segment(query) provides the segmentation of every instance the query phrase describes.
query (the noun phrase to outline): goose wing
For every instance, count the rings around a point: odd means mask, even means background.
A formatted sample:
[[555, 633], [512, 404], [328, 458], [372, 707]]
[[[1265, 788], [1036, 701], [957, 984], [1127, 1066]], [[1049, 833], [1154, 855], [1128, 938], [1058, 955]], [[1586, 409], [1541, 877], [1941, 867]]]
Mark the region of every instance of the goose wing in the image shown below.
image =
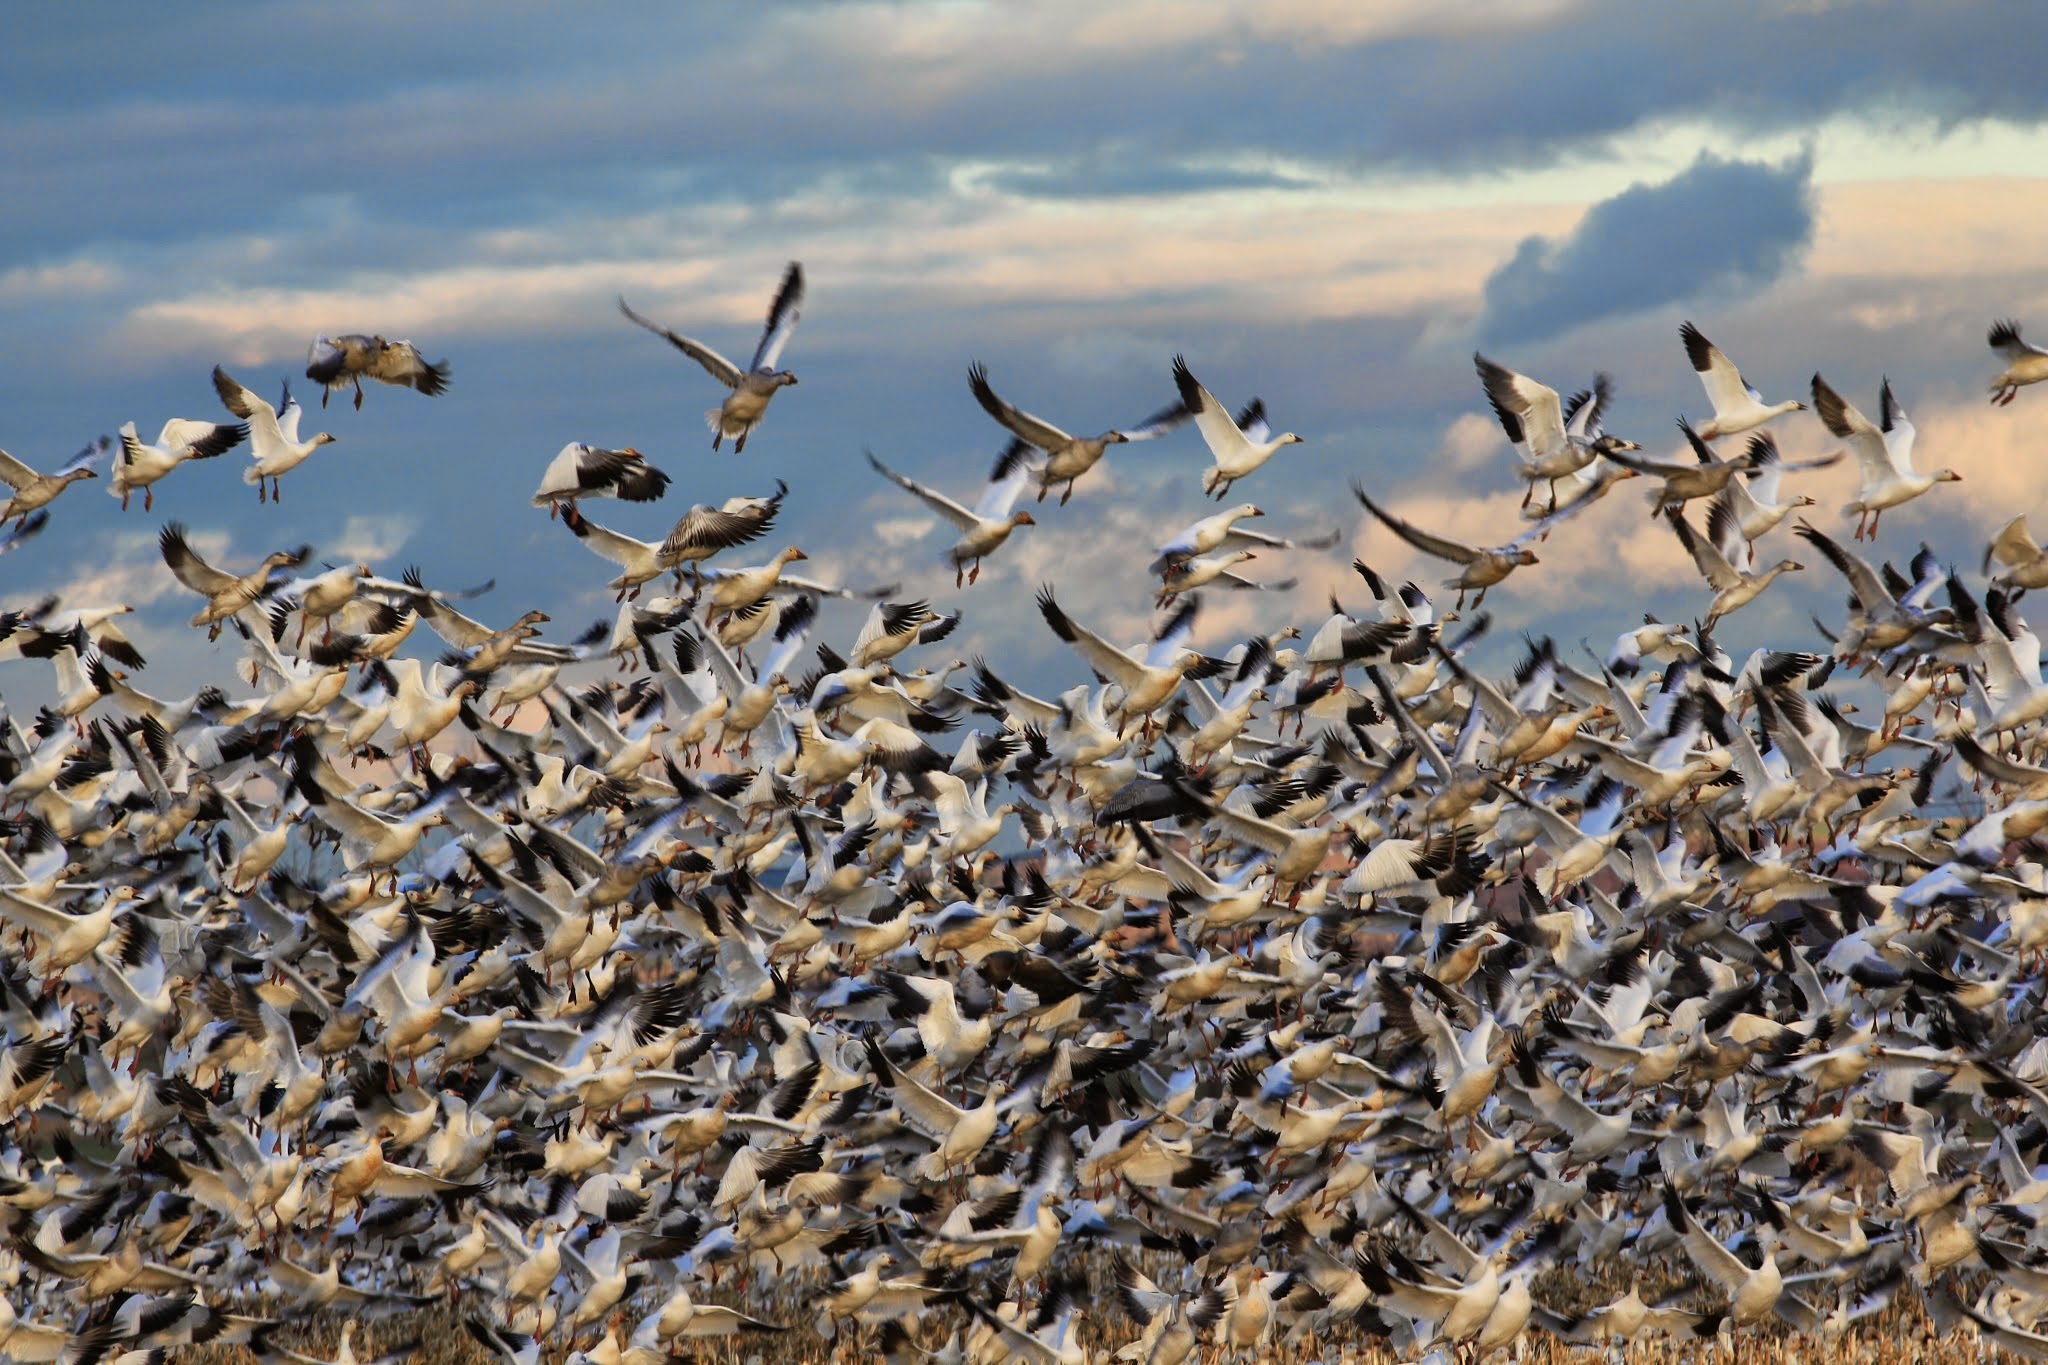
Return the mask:
[[1990, 347], [1999, 353], [2010, 366], [2028, 357], [2048, 357], [2048, 351], [2022, 340], [2020, 324], [2014, 319], [1996, 321], [1990, 328], [1987, 339]]
[[750, 367], [756, 372], [776, 370], [781, 355], [799, 319], [805, 284], [801, 263], [791, 262], [787, 268], [770, 308], [764, 330], [753, 357]]
[[1471, 546], [1423, 531], [1412, 524], [1380, 507], [1361, 488], [1354, 484], [1353, 493], [1364, 507], [1405, 541], [1425, 553], [1460, 564], [1469, 564], [1481, 558], [1484, 552]]
[[1474, 362], [1485, 393], [1498, 412], [1510, 413], [1516, 417], [1534, 456], [1540, 458], [1562, 451], [1568, 442], [1559, 395], [1554, 389], [1513, 371], [1475, 352]]
[[1667, 516], [1680, 541], [1709, 585], [1718, 592], [1737, 586], [1742, 578], [1717, 545], [1697, 532], [1678, 508], [1670, 508]]
[[160, 552], [176, 578], [189, 589], [209, 598], [216, 596], [240, 580], [207, 564], [192, 551], [186, 539], [186, 529], [181, 523], [172, 522], [165, 525], [159, 536]]
[[964, 531], [976, 529], [980, 519], [971, 511], [952, 499], [905, 476], [886, 465], [871, 451], [865, 451], [866, 457], [871, 466], [881, 475], [918, 498], [934, 511]]
[[996, 394], [988, 382], [985, 368], [977, 362], [969, 367], [970, 389], [984, 410], [1002, 425], [1037, 448], [1050, 451], [1067, 445], [1072, 439], [1068, 434], [1046, 422], [1017, 408]]
[[703, 344], [669, 329], [635, 312], [621, 297], [618, 301], [622, 314], [638, 325], [668, 340], [671, 344], [698, 363], [714, 378], [729, 388], [737, 388], [745, 376], [738, 367], [714, 350]]
[[1718, 416], [1747, 407], [1754, 401], [1738, 371], [1721, 350], [1702, 334], [1691, 321], [1681, 324], [1680, 334], [1688, 357], [1698, 375]]
[[219, 396], [229, 411], [246, 421], [250, 435], [250, 452], [253, 458], [263, 460], [275, 454], [288, 443], [279, 422], [277, 410], [269, 402], [228, 375], [222, 367], [216, 366], [212, 372], [212, 380]]
[[1173, 375], [1185, 410], [1192, 416], [1199, 431], [1217, 463], [1225, 464], [1242, 454], [1249, 444], [1244, 434], [1225, 408], [1195, 379], [1182, 356], [1176, 355], [1173, 364]]
[[1899, 473], [1882, 431], [1816, 373], [1810, 381], [1815, 411], [1830, 433], [1847, 442], [1859, 461], [1865, 486], [1887, 482]]
[[1072, 646], [1097, 673], [1117, 683], [1128, 691], [1144, 680], [1147, 671], [1139, 662], [1092, 632], [1072, 621], [1057, 603], [1051, 585], [1041, 587], [1037, 601], [1043, 616], [1056, 635]]

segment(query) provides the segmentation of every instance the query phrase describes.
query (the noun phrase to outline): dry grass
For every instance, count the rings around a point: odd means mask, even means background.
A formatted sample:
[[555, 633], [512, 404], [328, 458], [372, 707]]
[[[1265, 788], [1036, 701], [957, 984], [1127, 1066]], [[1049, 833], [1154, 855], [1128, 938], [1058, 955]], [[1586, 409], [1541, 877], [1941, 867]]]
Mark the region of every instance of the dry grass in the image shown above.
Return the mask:
[[[1932, 1323], [1918, 1295], [1902, 1289], [1894, 1305], [1835, 1339], [1812, 1339], [1775, 1324], [1745, 1329], [1731, 1339], [1709, 1340], [1673, 1337], [1641, 1340], [1615, 1352], [1570, 1345], [1534, 1327], [1511, 1349], [1491, 1359], [1539, 1365], [1583, 1365], [1590, 1360], [1709, 1365], [1944, 1365], [2014, 1358], [1981, 1342], [1973, 1331], [1943, 1333]], [[787, 1334], [697, 1345], [673, 1359], [748, 1365], [872, 1365], [880, 1360], [873, 1329], [844, 1328], [835, 1339], [812, 1331], [810, 1309], [790, 1304], [778, 1309], [755, 1304], [757, 1311], [794, 1325]], [[1582, 1312], [1625, 1294], [1632, 1280], [1645, 1300], [1669, 1299], [1703, 1308], [1712, 1302], [1679, 1267], [1660, 1261], [1648, 1265], [1612, 1264], [1590, 1274], [1560, 1267], [1545, 1272], [1533, 1286], [1538, 1303], [1560, 1313]], [[463, 1316], [490, 1312], [488, 1303], [474, 1297], [459, 1307], [447, 1305], [357, 1325], [354, 1348], [361, 1361], [419, 1339], [417, 1360], [427, 1365], [494, 1365], [495, 1359], [475, 1342], [461, 1324]], [[1415, 1358], [1355, 1332], [1276, 1341], [1255, 1358], [1261, 1362], [1328, 1362], [1333, 1365], [1386, 1365]], [[272, 1333], [274, 1342], [318, 1359], [334, 1358], [344, 1317], [325, 1314]], [[1136, 1333], [1105, 1303], [1082, 1334], [1103, 1360]], [[246, 1347], [208, 1346], [182, 1354], [197, 1365], [252, 1365], [256, 1358]], [[960, 1313], [945, 1313], [918, 1332], [922, 1345], [934, 1350], [964, 1324]], [[572, 1342], [565, 1337], [545, 1344], [543, 1360], [558, 1363], [591, 1340]], [[793, 1287], [788, 1297], [801, 1303], [803, 1295]]]

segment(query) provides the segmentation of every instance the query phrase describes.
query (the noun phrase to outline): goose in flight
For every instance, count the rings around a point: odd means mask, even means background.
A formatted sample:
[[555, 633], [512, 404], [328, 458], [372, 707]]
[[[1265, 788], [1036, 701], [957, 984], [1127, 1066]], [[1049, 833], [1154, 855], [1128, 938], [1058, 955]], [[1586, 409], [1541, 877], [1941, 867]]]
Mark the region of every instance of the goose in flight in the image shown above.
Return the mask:
[[1701, 439], [1709, 441], [1753, 429], [1784, 413], [1807, 408], [1805, 403], [1791, 399], [1771, 406], [1764, 403], [1760, 392], [1748, 385], [1732, 363], [1690, 320], [1681, 324], [1680, 334], [1688, 357], [1701, 380], [1714, 409], [1714, 417], [1697, 429]]
[[1796, 508], [1816, 505], [1817, 500], [1804, 494], [1780, 499], [1780, 483], [1787, 470], [1826, 468], [1840, 461], [1841, 451], [1820, 459], [1786, 463], [1781, 457], [1774, 438], [1765, 431], [1751, 437], [1747, 446], [1749, 477], [1731, 480], [1715, 500], [1716, 508], [1726, 504], [1744, 541], [1744, 563], [1754, 563], [1754, 542], [1782, 522]]
[[605, 449], [573, 441], [562, 448], [548, 466], [531, 500], [534, 507], [546, 506], [554, 519], [564, 502], [573, 507], [579, 499], [609, 497], [634, 502], [649, 502], [663, 497], [672, 477], [654, 466], [635, 448]]
[[1989, 576], [1994, 560], [2008, 567], [1995, 578], [1996, 583], [2030, 589], [2048, 588], [2048, 550], [2044, 550], [2029, 533], [2025, 516], [2021, 515], [2008, 522], [1987, 548], [1982, 571]]
[[1291, 431], [1272, 438], [1261, 399], [1253, 398], [1233, 421], [1228, 412], [1191, 373], [1183, 357], [1175, 355], [1172, 371], [1184, 410], [1192, 416], [1216, 463], [1203, 474], [1203, 492], [1220, 500], [1235, 482], [1258, 469], [1282, 446], [1304, 440]]
[[1790, 559], [1782, 560], [1760, 573], [1748, 573], [1734, 567], [1738, 556], [1746, 562], [1749, 546], [1733, 522], [1733, 514], [1724, 503], [1716, 502], [1709, 513], [1707, 537], [1702, 537], [1686, 519], [1681, 507], [1671, 507], [1666, 514], [1685, 549], [1716, 595], [1708, 608], [1703, 628], [1710, 630], [1719, 619], [1754, 601], [1783, 573], [1802, 570], [1804, 565]]
[[1014, 435], [1046, 455], [1046, 463], [1036, 471], [1040, 483], [1039, 502], [1057, 484], [1066, 483], [1060, 501], [1063, 506], [1070, 498], [1076, 481], [1096, 465], [1110, 445], [1154, 439], [1171, 431], [1190, 415], [1179, 403], [1152, 415], [1130, 430], [1112, 429], [1092, 437], [1075, 437], [1011, 404], [996, 394], [988, 381], [986, 369], [977, 362], [969, 368], [969, 387], [984, 410]]
[[114, 462], [109, 492], [120, 498], [125, 512], [134, 488], [145, 490], [145, 511], [153, 510], [153, 485], [187, 460], [213, 458], [237, 445], [249, 435], [248, 424], [219, 424], [200, 420], [173, 418], [164, 424], [154, 445], [140, 442], [134, 422], [124, 423], [120, 430], [121, 449]]
[[1011, 440], [991, 471], [990, 480], [973, 510], [891, 469], [870, 451], [866, 459], [878, 473], [909, 492], [955, 526], [961, 535], [944, 553], [956, 571], [956, 586], [977, 582], [982, 559], [999, 549], [1017, 527], [1036, 524], [1031, 512], [1012, 509], [1031, 473], [1025, 459], [1031, 447], [1021, 437]]
[[[167, 565], [181, 584], [206, 599], [206, 604], [190, 621], [191, 626], [210, 626], [209, 639], [217, 638], [223, 622], [243, 609], [267, 597], [284, 583], [277, 571], [298, 566], [311, 556], [311, 547], [303, 546], [292, 552], [273, 552], [252, 572], [238, 577], [208, 565], [188, 546], [186, 528], [179, 522], [166, 523], [159, 536], [160, 551]], [[258, 627], [267, 631], [267, 621]]]
[[392, 386], [412, 387], [428, 397], [444, 393], [451, 375], [448, 361], [429, 364], [410, 340], [390, 341], [381, 336], [348, 334], [334, 337], [317, 336], [310, 349], [306, 378], [322, 385], [322, 408], [326, 407], [330, 393], [352, 385], [355, 391], [354, 406], [359, 411], [363, 402], [362, 380], [367, 377]]
[[0, 482], [13, 490], [12, 496], [0, 506], [0, 523], [13, 520], [18, 530], [32, 513], [48, 505], [75, 481], [99, 477], [94, 466], [112, 442], [103, 436], [98, 442], [87, 446], [72, 457], [64, 466], [49, 474], [42, 474], [5, 452], [0, 450]]
[[2007, 319], [1996, 322], [1989, 331], [1987, 344], [2005, 360], [2006, 369], [1990, 383], [1991, 403], [1998, 406], [2010, 405], [2021, 387], [2048, 379], [2048, 351], [2023, 341], [2018, 320]]
[[1574, 397], [1569, 415], [1556, 390], [1474, 352], [1474, 363], [1489, 402], [1521, 461], [1516, 472], [1531, 484], [1523, 506], [1533, 500], [1535, 483], [1542, 481], [1554, 482], [1575, 476], [1603, 454], [1640, 449], [1639, 444], [1609, 435], [1600, 430], [1601, 417], [1610, 398], [1610, 385], [1605, 375], [1597, 376], [1592, 390]]
[[281, 410], [236, 381], [217, 365], [211, 374], [215, 388], [228, 410], [248, 423], [252, 463], [244, 470], [243, 481], [259, 487], [259, 502], [280, 498], [279, 480], [283, 474], [296, 467], [320, 447], [338, 439], [323, 431], [302, 442], [297, 438], [301, 409], [285, 386]]
[[1221, 660], [1198, 654], [1185, 647], [1199, 607], [1199, 598], [1192, 598], [1177, 611], [1154, 641], [1143, 662], [1112, 645], [1096, 633], [1078, 625], [1060, 607], [1050, 586], [1042, 587], [1037, 598], [1042, 615], [1057, 636], [1071, 646], [1090, 667], [1123, 690], [1123, 698], [1117, 714], [1122, 724], [1148, 715], [1171, 699], [1184, 678], [1200, 679], [1216, 675], [1226, 666]]
[[1811, 382], [1815, 410], [1830, 433], [1848, 442], [1862, 469], [1862, 483], [1857, 496], [1844, 510], [1859, 514], [1855, 540], [1874, 539], [1884, 510], [1909, 502], [1941, 482], [1961, 481], [1961, 474], [1946, 467], [1926, 476], [1915, 472], [1911, 456], [1916, 430], [1899, 403], [1887, 378], [1883, 381], [1880, 394], [1881, 424], [1874, 424], [1815, 373]]
[[1679, 426], [1697, 463], [1643, 459], [1634, 455], [1616, 452], [1608, 454], [1610, 459], [1641, 474], [1662, 479], [1662, 484], [1652, 503], [1651, 516], [1656, 516], [1680, 507], [1688, 500], [1716, 497], [1739, 475], [1753, 468], [1756, 452], [1754, 447], [1731, 459], [1720, 460], [1687, 421], [1681, 417]]
[[800, 263], [790, 262], [769, 310], [765, 327], [749, 365], [744, 371], [708, 346], [670, 330], [632, 310], [621, 296], [618, 307], [629, 320], [669, 341], [732, 392], [719, 408], [707, 412], [707, 421], [714, 435], [712, 449], [717, 450], [725, 438], [733, 438], [735, 454], [743, 451], [750, 432], [760, 423], [774, 394], [782, 387], [798, 383], [795, 374], [778, 368], [779, 358], [799, 319], [804, 293], [804, 276]]
[[1427, 532], [1380, 507], [1355, 483], [1352, 491], [1364, 507], [1410, 545], [1422, 552], [1463, 566], [1460, 576], [1446, 581], [1446, 586], [1457, 589], [1458, 599], [1455, 610], [1463, 610], [1467, 594], [1476, 594], [1473, 605], [1483, 602], [1486, 592], [1512, 574], [1515, 569], [1540, 562], [1527, 545], [1546, 536], [1550, 530], [1586, 504], [1580, 503], [1541, 520], [1513, 540], [1499, 547], [1478, 547]]
[[1341, 533], [1333, 531], [1321, 536], [1294, 540], [1245, 529], [1236, 523], [1246, 518], [1265, 515], [1262, 508], [1247, 502], [1196, 521], [1174, 537], [1157, 546], [1158, 554], [1147, 571], [1167, 578], [1178, 564], [1215, 551], [1231, 551], [1248, 548], [1323, 550], [1335, 544]]

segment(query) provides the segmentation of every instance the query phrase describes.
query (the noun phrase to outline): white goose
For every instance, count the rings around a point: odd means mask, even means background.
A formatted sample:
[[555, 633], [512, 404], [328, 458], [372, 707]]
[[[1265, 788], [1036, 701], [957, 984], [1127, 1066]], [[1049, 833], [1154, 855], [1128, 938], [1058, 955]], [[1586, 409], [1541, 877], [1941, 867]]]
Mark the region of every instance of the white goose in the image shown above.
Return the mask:
[[1172, 371], [1185, 410], [1191, 414], [1216, 464], [1203, 475], [1203, 493], [1220, 499], [1234, 482], [1257, 470], [1282, 446], [1304, 440], [1291, 431], [1272, 438], [1261, 399], [1253, 398], [1233, 422], [1227, 410], [1194, 377], [1182, 357], [1176, 354]]
[[1805, 409], [1807, 404], [1793, 399], [1767, 406], [1757, 390], [1749, 386], [1723, 352], [1702, 334], [1691, 321], [1682, 322], [1680, 333], [1686, 352], [1714, 408], [1714, 417], [1697, 428], [1700, 438], [1709, 441], [1755, 428], [1786, 412]]
[[2010, 405], [2021, 387], [2048, 380], [2048, 351], [2022, 340], [2019, 321], [2009, 319], [1996, 322], [1988, 333], [1988, 345], [2003, 357], [2007, 368], [1991, 382], [1991, 404], [2001, 406]]
[[658, 500], [665, 492], [672, 477], [647, 462], [637, 448], [606, 449], [575, 441], [565, 445], [549, 464], [531, 500], [534, 507], [546, 506], [554, 518], [563, 502], [573, 507], [579, 499], [613, 497], [626, 501], [643, 502]]
[[990, 481], [973, 510], [899, 473], [882, 463], [871, 451], [866, 459], [879, 474], [905, 489], [958, 528], [960, 536], [944, 553], [956, 571], [956, 586], [977, 582], [982, 560], [1002, 546], [1017, 527], [1036, 524], [1031, 512], [1012, 509], [1031, 473], [1025, 459], [1031, 447], [1020, 438], [1008, 444], [991, 471]]
[[1157, 546], [1158, 555], [1148, 568], [1149, 573], [1166, 576], [1176, 563], [1221, 550], [1227, 551], [1248, 548], [1322, 550], [1334, 545], [1341, 534], [1333, 531], [1324, 535], [1294, 540], [1245, 529], [1235, 524], [1246, 518], [1265, 515], [1262, 508], [1247, 502], [1196, 521], [1175, 536]]
[[1818, 504], [1816, 499], [1802, 494], [1780, 499], [1779, 490], [1783, 475], [1789, 469], [1825, 468], [1840, 460], [1840, 452], [1823, 459], [1786, 464], [1781, 457], [1774, 438], [1768, 433], [1759, 433], [1751, 438], [1746, 449], [1750, 472], [1746, 478], [1732, 480], [1715, 499], [1715, 506], [1726, 504], [1743, 539], [1744, 563], [1754, 563], [1753, 543], [1783, 521], [1794, 509]]
[[621, 297], [618, 307], [629, 320], [669, 341], [732, 392], [718, 408], [706, 413], [716, 451], [727, 436], [735, 439], [734, 453], [743, 452], [750, 432], [760, 423], [775, 392], [798, 382], [795, 374], [777, 368], [780, 356], [799, 318], [804, 295], [804, 276], [800, 263], [791, 261], [772, 302], [762, 336], [745, 372], [710, 347], [657, 324], [632, 310]]
[[121, 454], [115, 455], [115, 475], [105, 488], [121, 500], [121, 510], [127, 513], [127, 500], [135, 489], [141, 489], [141, 511], [146, 512], [156, 505], [156, 482], [187, 460], [208, 460], [239, 445], [249, 435], [248, 424], [221, 422], [198, 422], [191, 417], [173, 417], [156, 436], [156, 444], [142, 444], [132, 421], [121, 424]]
[[324, 431], [303, 442], [297, 437], [301, 408], [290, 396], [289, 385], [285, 385], [281, 411], [231, 377], [218, 365], [212, 372], [213, 383], [223, 402], [233, 414], [244, 419], [248, 425], [252, 463], [244, 470], [243, 481], [259, 488], [259, 502], [280, 496], [279, 479], [321, 447], [338, 439]]
[[850, 600], [877, 600], [889, 597], [901, 585], [893, 583], [870, 589], [850, 589], [787, 573], [784, 568], [789, 562], [809, 558], [799, 547], [788, 546], [766, 564], [734, 569], [710, 569], [700, 571], [700, 577], [708, 589], [707, 619], [721, 613], [729, 614], [743, 610], [760, 602], [772, 593], [804, 593]]
[[728, 704], [721, 718], [720, 750], [734, 735], [742, 738], [741, 756], [749, 752], [751, 732], [769, 717], [779, 698], [791, 689], [785, 674], [802, 648], [816, 614], [817, 598], [805, 594], [783, 608], [773, 636], [773, 644], [762, 660], [756, 679], [750, 683], [714, 635], [696, 634], [703, 657], [724, 693]]
[[1911, 460], [1915, 429], [1897, 400], [1887, 377], [1881, 388], [1881, 425], [1875, 425], [1816, 374], [1811, 379], [1815, 410], [1830, 432], [1849, 443], [1862, 469], [1862, 484], [1857, 496], [1844, 510], [1860, 516], [1854, 539], [1874, 539], [1882, 512], [1918, 497], [1940, 482], [1961, 481], [1961, 474], [1945, 467], [1928, 476], [1916, 473]]

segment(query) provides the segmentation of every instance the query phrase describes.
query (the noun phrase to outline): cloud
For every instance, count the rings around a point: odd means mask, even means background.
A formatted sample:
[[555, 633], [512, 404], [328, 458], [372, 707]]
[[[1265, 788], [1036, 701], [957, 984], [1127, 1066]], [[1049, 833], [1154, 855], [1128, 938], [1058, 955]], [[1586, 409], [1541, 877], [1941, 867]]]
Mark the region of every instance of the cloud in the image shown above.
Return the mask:
[[319, 548], [324, 556], [338, 560], [375, 563], [395, 554], [405, 546], [419, 526], [419, 518], [409, 513], [351, 515], [346, 519], [339, 534]]
[[874, 535], [883, 545], [893, 549], [912, 544], [928, 535], [937, 523], [931, 518], [904, 517], [880, 519], [873, 524]]
[[1756, 291], [1788, 272], [1813, 239], [1812, 153], [1805, 153], [1780, 166], [1722, 160], [1704, 152], [1685, 172], [1660, 185], [1638, 184], [1593, 206], [1564, 238], [1525, 237], [1510, 259], [1486, 278], [1480, 336], [1490, 344], [1506, 344], [1550, 336], [1595, 321], [1630, 314], [1712, 291], [1719, 301]]

